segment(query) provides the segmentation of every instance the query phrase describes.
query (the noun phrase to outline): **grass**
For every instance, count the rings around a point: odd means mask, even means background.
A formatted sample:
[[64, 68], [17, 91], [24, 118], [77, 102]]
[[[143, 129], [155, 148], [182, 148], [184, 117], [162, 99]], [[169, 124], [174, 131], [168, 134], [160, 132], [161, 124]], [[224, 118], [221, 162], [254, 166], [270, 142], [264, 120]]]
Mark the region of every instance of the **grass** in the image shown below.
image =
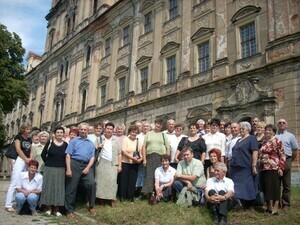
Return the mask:
[[[213, 224], [209, 210], [205, 206], [184, 208], [173, 203], [161, 203], [154, 205], [149, 205], [146, 200], [136, 200], [135, 203], [127, 202], [122, 203], [118, 202], [116, 207], [112, 208], [109, 206], [101, 207], [96, 205], [97, 214], [94, 218], [90, 217], [84, 205], [85, 204], [78, 204], [76, 211], [84, 216], [78, 217], [77, 222], [72, 224], [79, 224], [86, 225], [90, 224], [121, 225], [192, 225], [198, 225]], [[274, 216], [264, 215], [263, 208], [261, 207], [255, 207], [254, 210], [241, 211], [230, 211], [228, 218], [228, 224], [241, 225], [249, 225], [253, 224], [258, 225], [274, 225], [299, 224], [300, 218], [300, 187], [292, 187], [292, 206], [290, 210], [285, 212], [280, 210], [278, 216]], [[65, 220], [65, 224], [71, 223], [65, 217], [61, 220]], [[88, 220], [87, 218], [92, 218]]]

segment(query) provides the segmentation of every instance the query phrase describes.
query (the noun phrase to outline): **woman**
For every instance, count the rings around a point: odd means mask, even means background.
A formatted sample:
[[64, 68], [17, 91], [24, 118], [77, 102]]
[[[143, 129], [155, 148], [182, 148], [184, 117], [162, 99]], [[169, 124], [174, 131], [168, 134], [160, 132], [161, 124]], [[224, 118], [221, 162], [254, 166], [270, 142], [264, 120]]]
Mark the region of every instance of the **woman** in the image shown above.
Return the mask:
[[46, 144], [49, 138], [49, 133], [45, 131], [43, 131], [38, 134], [39, 139], [39, 143], [35, 145], [33, 145], [31, 151], [32, 151], [32, 155], [33, 159], [37, 160], [39, 162], [39, 166], [37, 170], [37, 172], [41, 173], [42, 175], [44, 167], [43, 162], [41, 155], [42, 152], [44, 147]]
[[185, 135], [183, 135], [184, 127], [182, 124], [176, 124], [175, 127], [175, 135], [171, 136], [173, 138], [169, 139], [170, 143], [170, 148], [171, 160], [170, 165], [174, 168], [176, 169], [177, 168], [177, 164], [178, 160], [176, 160], [176, 154], [178, 147], [178, 145], [182, 139], [188, 137]]
[[138, 130], [139, 128], [135, 125], [133, 125], [128, 128], [129, 137], [124, 137], [122, 145], [122, 171], [120, 177], [120, 201], [127, 200], [133, 201], [135, 190], [135, 184], [136, 184], [139, 165], [142, 161], [142, 143], [137, 137]]
[[113, 136], [114, 127], [114, 123], [108, 122], [105, 126], [102, 144], [97, 147], [102, 149], [98, 159], [98, 162], [96, 166], [96, 197], [100, 199], [100, 205], [104, 205], [107, 200], [111, 207], [115, 207], [117, 188], [117, 177], [118, 173], [122, 170], [121, 164], [122, 162], [121, 145], [115, 136]]
[[19, 214], [25, 203], [27, 201], [28, 204], [30, 209], [33, 216], [37, 215], [36, 207], [38, 203], [40, 192], [41, 194], [43, 180], [43, 176], [37, 173], [36, 172], [39, 165], [39, 163], [35, 160], [30, 160], [28, 164], [28, 167], [29, 171], [27, 172], [22, 172], [19, 177], [17, 182], [16, 189], [17, 193], [15, 197], [17, 212]]
[[251, 126], [247, 121], [239, 123], [240, 128], [240, 132], [241, 138], [237, 141], [235, 145], [232, 149], [232, 159], [230, 163], [231, 169], [231, 177], [234, 183], [235, 194], [235, 198], [242, 200], [243, 206], [247, 207], [251, 206], [252, 201], [255, 200], [258, 192], [257, 170], [256, 165], [257, 165], [258, 149], [258, 143], [255, 136], [248, 134], [251, 130]]
[[226, 142], [229, 142], [227, 141], [231, 140], [232, 136], [231, 129], [231, 122], [226, 122], [224, 126], [224, 130], [226, 138]]
[[52, 211], [56, 217], [62, 216], [59, 210], [59, 207], [64, 206], [65, 192], [65, 151], [68, 145], [63, 139], [64, 137], [64, 127], [57, 127], [54, 131], [54, 139], [46, 144], [41, 155], [43, 160], [45, 164], [44, 171], [43, 176], [44, 174], [43, 191], [41, 197], [41, 204], [46, 205], [46, 215], [51, 215]]
[[154, 179], [154, 173], [156, 168], [159, 167], [161, 159], [161, 155], [166, 154], [170, 154], [169, 142], [167, 136], [161, 132], [162, 124], [163, 121], [160, 119], [156, 119], [155, 122], [155, 126], [154, 130], [148, 132], [146, 135], [144, 139], [143, 152], [143, 164], [145, 167], [145, 176], [144, 185], [142, 190], [145, 195], [153, 193], [154, 187], [153, 183]]
[[178, 145], [178, 148], [176, 152], [175, 158], [177, 163], [182, 159], [179, 156], [181, 151], [186, 147], [191, 147], [193, 151], [194, 155], [194, 159], [195, 158], [203, 162], [204, 164], [206, 150], [206, 146], [203, 138], [197, 135], [198, 129], [199, 129], [199, 125], [198, 124], [193, 122], [194, 123], [189, 124], [188, 129], [189, 127], [189, 133], [188, 137], [186, 137], [182, 138]]
[[70, 129], [70, 133], [69, 136], [70, 140], [68, 141], [70, 141], [79, 135], [78, 128], [74, 127]]
[[266, 124], [263, 122], [259, 122], [257, 126], [256, 132], [257, 130], [256, 137], [259, 144], [259, 148], [261, 148], [265, 140], [265, 128]]
[[122, 146], [123, 139], [126, 137], [124, 134], [125, 129], [125, 125], [120, 123], [121, 124], [117, 124], [116, 127], [116, 132], [115, 136]]
[[161, 165], [163, 166], [158, 167], [155, 171], [155, 176], [154, 174], [155, 180], [155, 184], [156, 200], [159, 201], [162, 199], [165, 201], [167, 201], [171, 200], [172, 196], [172, 187], [174, 179], [174, 174], [175, 176], [176, 170], [172, 167], [170, 165], [170, 156], [166, 154], [165, 154], [161, 156]]
[[25, 123], [21, 126], [20, 131], [20, 133], [15, 137], [14, 142], [15, 148], [18, 155], [18, 156], [14, 163], [11, 176], [11, 182], [9, 187], [7, 193], [5, 204], [6, 211], [10, 212], [14, 212], [14, 210], [12, 206], [12, 203], [18, 178], [21, 173], [22, 172], [27, 170], [27, 166], [32, 157], [31, 148], [32, 142], [30, 136], [31, 128], [30, 124], [26, 123]]
[[[210, 162], [211, 160], [212, 165], [207, 168], [206, 173], [206, 178], [208, 179], [212, 177], [215, 177], [215, 169], [218, 162], [221, 162], [221, 151], [218, 149], [214, 148], [210, 150], [208, 154], [209, 154]], [[226, 127], [225, 128], [226, 130]]]
[[267, 205], [267, 210], [265, 211], [273, 215], [278, 215], [278, 208], [280, 197], [280, 178], [283, 174], [285, 166], [285, 160], [286, 162], [285, 153], [283, 147], [283, 143], [275, 136], [276, 132], [276, 128], [273, 125], [269, 124], [265, 126], [265, 132], [266, 142], [262, 146], [259, 152], [260, 181]]

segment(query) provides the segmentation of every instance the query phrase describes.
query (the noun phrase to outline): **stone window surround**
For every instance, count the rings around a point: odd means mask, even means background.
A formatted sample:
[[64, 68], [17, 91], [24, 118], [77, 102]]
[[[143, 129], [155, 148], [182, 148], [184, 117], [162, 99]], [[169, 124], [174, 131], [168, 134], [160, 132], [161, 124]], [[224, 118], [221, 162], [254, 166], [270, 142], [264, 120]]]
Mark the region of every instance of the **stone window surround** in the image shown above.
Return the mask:
[[144, 93], [142, 92], [141, 81], [141, 70], [147, 67], [148, 67], [148, 81], [147, 90], [148, 90], [151, 79], [152, 69], [151, 65], [152, 57], [142, 56], [136, 63], [136, 65], [138, 69], [138, 74], [136, 83], [138, 84], [137, 89], [137, 93]]

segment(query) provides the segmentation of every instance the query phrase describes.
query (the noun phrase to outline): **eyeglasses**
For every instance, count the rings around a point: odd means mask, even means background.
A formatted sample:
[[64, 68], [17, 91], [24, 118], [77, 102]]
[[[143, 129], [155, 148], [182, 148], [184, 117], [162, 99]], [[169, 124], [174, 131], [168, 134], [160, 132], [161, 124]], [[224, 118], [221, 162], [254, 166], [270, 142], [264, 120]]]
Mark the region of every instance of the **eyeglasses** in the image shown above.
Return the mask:
[[278, 124], [285, 124], [287, 123], [283, 121], [279, 121], [281, 122], [278, 122]]

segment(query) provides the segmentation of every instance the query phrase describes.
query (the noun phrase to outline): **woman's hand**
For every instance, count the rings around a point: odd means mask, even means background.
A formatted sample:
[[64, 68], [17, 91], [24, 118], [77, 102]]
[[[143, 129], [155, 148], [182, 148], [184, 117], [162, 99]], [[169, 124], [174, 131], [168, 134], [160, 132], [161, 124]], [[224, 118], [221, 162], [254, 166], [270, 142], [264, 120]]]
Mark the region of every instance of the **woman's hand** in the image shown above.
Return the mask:
[[147, 161], [145, 158], [143, 161], [143, 164], [146, 168]]
[[117, 171], [119, 174], [122, 170], [122, 167], [120, 166], [118, 166]]
[[252, 165], [252, 173], [253, 175], [257, 175], [257, 172], [256, 165]]
[[283, 172], [280, 168], [278, 171], [278, 173], [280, 177], [283, 176]]

